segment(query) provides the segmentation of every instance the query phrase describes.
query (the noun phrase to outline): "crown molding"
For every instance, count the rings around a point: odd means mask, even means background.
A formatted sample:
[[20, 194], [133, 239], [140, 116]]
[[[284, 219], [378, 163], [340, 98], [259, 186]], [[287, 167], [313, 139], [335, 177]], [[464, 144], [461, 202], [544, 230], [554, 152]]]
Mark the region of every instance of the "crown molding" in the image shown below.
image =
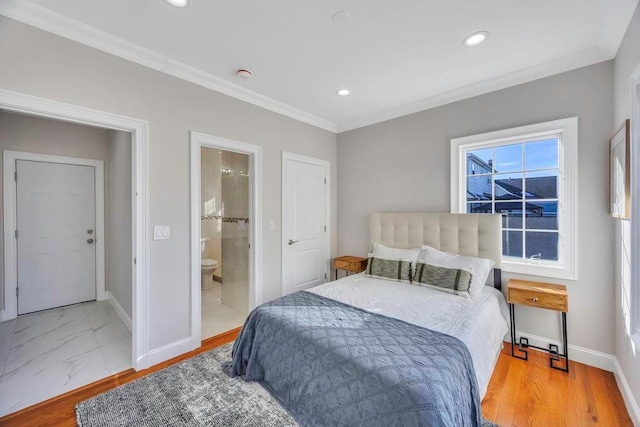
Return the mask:
[[611, 9], [605, 18], [605, 23], [597, 47], [573, 55], [530, 67], [421, 99], [417, 101], [380, 112], [364, 116], [338, 124], [226, 81], [216, 76], [114, 36], [108, 33], [51, 11], [26, 0], [0, 0], [0, 14], [40, 29], [114, 55], [130, 61], [283, 115], [334, 133], [344, 132], [470, 98], [613, 59], [617, 52], [639, 0], [619, 0], [624, 2], [623, 7]]
[[54, 34], [114, 55], [127, 60], [235, 98], [297, 120], [334, 133], [337, 133], [337, 124], [312, 114], [226, 81], [214, 75], [203, 71], [112, 35], [108, 33], [62, 15], [25, 0], [0, 0], [0, 14], [15, 20]]
[[612, 59], [615, 54], [608, 53], [599, 48], [594, 48], [577, 54], [530, 67], [438, 94], [407, 104], [381, 112], [362, 117], [339, 125], [338, 133], [344, 132], [382, 122], [470, 98], [507, 88], [526, 83]]

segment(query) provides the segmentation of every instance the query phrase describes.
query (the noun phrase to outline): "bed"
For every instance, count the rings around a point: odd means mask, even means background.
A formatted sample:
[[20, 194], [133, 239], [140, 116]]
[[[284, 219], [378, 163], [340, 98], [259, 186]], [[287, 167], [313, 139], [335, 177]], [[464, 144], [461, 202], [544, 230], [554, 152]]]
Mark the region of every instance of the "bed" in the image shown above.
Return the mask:
[[393, 248], [413, 248], [425, 245], [448, 252], [493, 260], [495, 264], [491, 283], [472, 299], [410, 284], [370, 277], [360, 274], [289, 295], [262, 305], [251, 313], [234, 345], [232, 361], [223, 367], [230, 376], [241, 375], [248, 381], [259, 381], [291, 414], [301, 425], [365, 425], [369, 426], [414, 425], [475, 426], [481, 423], [480, 401], [484, 395], [508, 328], [506, 303], [500, 290], [501, 242], [501, 216], [418, 213], [377, 213], [370, 216], [370, 244], [380, 243]]

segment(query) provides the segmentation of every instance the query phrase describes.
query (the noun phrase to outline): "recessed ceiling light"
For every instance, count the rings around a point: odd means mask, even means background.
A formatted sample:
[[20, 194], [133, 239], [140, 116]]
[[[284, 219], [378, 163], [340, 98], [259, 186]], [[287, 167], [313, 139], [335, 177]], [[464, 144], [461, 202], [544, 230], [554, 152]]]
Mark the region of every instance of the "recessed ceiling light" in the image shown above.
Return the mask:
[[487, 38], [489, 34], [487, 31], [480, 31], [471, 34], [464, 39], [462, 44], [468, 47], [473, 47], [479, 45], [484, 42]]
[[340, 11], [339, 11], [332, 15], [332, 22], [335, 24], [346, 24], [350, 22], [351, 20], [351, 16], [348, 12]]
[[342, 96], [340, 97], [345, 97], [351, 94], [349, 89], [341, 89], [337, 91], [337, 95]]
[[178, 7], [184, 7], [188, 6], [189, 2], [189, 0], [164, 0], [168, 3], [173, 6]]

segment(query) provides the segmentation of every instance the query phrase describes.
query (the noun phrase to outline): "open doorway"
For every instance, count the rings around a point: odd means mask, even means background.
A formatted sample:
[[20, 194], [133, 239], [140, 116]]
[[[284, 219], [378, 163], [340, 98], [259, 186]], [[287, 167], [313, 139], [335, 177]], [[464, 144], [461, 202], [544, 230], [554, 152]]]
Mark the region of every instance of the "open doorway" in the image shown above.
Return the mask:
[[[136, 283], [132, 254], [137, 253], [135, 186], [135, 146], [132, 131], [107, 128], [104, 122], [94, 125], [101, 113], [51, 102], [43, 106], [38, 98], [2, 93], [0, 97], [0, 149], [2, 156], [3, 219], [0, 226], [4, 237], [2, 248], [2, 305], [0, 329], [0, 415], [5, 415], [127, 369], [140, 367], [139, 351], [134, 344], [135, 326], [134, 290]], [[91, 116], [91, 120], [79, 120], [83, 116]]]
[[250, 310], [261, 302], [261, 209], [260, 188], [261, 168], [260, 147], [192, 132], [191, 137], [191, 192], [192, 330], [192, 347], [198, 348], [202, 340], [241, 326]]
[[249, 301], [249, 225], [251, 221], [249, 209], [249, 158], [247, 154], [207, 147], [201, 147], [201, 228], [201, 331], [203, 340], [243, 325], [248, 313]]

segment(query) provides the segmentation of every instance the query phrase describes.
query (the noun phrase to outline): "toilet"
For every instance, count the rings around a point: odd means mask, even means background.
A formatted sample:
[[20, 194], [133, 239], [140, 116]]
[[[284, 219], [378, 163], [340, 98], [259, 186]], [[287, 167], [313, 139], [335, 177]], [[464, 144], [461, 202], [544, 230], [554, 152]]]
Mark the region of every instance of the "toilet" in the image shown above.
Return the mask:
[[209, 246], [210, 238], [201, 238], [201, 288], [204, 290], [213, 289], [213, 283], [205, 279], [210, 278], [217, 268], [218, 264], [218, 261], [207, 258], [205, 258], [209, 256]]

